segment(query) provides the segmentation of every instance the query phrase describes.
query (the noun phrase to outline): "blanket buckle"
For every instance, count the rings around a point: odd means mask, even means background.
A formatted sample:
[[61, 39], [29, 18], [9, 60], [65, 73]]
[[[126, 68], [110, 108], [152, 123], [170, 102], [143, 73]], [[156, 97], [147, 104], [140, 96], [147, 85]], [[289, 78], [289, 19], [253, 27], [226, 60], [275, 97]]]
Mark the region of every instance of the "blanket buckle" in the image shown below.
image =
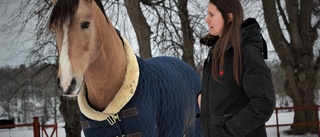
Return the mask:
[[118, 113], [113, 115], [108, 116], [106, 120], [107, 120], [110, 125], [114, 125], [117, 121], [115, 120], [121, 121], [119, 117]]

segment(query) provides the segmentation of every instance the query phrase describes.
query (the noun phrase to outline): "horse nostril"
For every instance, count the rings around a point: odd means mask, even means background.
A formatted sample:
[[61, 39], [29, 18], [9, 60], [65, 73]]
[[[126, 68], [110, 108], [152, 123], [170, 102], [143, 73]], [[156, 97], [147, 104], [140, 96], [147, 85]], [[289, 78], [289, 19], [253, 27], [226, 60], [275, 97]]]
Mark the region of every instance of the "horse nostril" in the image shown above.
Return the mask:
[[72, 93], [76, 88], [77, 82], [75, 78], [72, 78], [72, 80], [70, 86], [68, 88], [67, 92], [68, 94], [72, 94]]
[[62, 87], [60, 82], [60, 78], [58, 76], [56, 80], [58, 81], [56, 81], [57, 83], [58, 88], [61, 90], [62, 90]]
[[77, 84], [77, 80], [76, 82], [75, 78], [73, 78], [71, 83], [72, 84], [70, 85], [75, 87]]

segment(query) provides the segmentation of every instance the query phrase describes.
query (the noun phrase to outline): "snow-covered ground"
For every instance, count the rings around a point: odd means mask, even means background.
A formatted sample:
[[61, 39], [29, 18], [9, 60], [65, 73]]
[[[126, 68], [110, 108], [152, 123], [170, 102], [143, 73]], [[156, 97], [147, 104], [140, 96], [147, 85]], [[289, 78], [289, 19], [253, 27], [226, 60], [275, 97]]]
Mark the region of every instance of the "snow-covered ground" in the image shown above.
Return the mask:
[[[33, 131], [31, 127], [29, 128], [22, 128], [6, 129], [0, 129], [0, 137], [33, 137]], [[293, 119], [293, 112], [283, 112], [278, 114], [279, 122], [279, 124], [288, 124], [292, 123]], [[280, 137], [318, 137], [318, 135], [312, 134], [303, 135], [299, 136], [289, 136], [284, 134], [283, 131], [284, 131], [290, 128], [288, 127], [280, 127]], [[277, 137], [277, 131], [276, 127], [268, 127], [267, 130], [268, 137]], [[58, 137], [65, 137], [65, 131], [63, 127], [64, 124], [62, 123], [63, 124], [59, 124], [58, 133]], [[272, 125], [276, 124], [276, 118], [275, 114], [273, 114], [269, 121], [265, 124], [268, 125]], [[52, 134], [52, 128], [49, 128], [46, 130], [49, 136]], [[54, 134], [53, 137], [56, 137], [56, 134]], [[39, 133], [42, 134], [42, 132]], [[84, 136], [83, 133], [82, 136]], [[45, 137], [45, 136], [46, 135], [42, 136]]]
[[[293, 118], [294, 114], [293, 112], [279, 112], [278, 115], [279, 124], [291, 124], [293, 122]], [[284, 131], [289, 129], [291, 127], [287, 126], [280, 126], [279, 129], [280, 137], [318, 137], [318, 135], [314, 134], [310, 134], [298, 136], [292, 136], [286, 135], [283, 133]], [[267, 129], [266, 127], [268, 137], [277, 137], [277, 131], [276, 127], [268, 127]], [[275, 113], [274, 113], [266, 124], [267, 125], [275, 125], [276, 123], [276, 117]]]

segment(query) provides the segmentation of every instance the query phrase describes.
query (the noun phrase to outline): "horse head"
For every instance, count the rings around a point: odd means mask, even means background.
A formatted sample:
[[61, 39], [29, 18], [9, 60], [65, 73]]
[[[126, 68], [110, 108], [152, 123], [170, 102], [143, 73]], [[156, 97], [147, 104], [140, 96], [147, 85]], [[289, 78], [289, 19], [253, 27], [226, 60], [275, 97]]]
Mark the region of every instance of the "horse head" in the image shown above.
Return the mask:
[[[113, 37], [117, 35], [115, 30], [105, 14], [102, 3], [98, 0], [52, 0], [54, 7], [51, 14], [49, 22], [49, 26], [55, 33], [59, 59], [58, 60], [59, 65], [57, 81], [59, 86], [61, 89], [61, 94], [67, 96], [77, 96], [81, 87], [83, 86], [84, 81], [93, 83], [95, 82], [99, 83], [98, 79], [95, 78], [99, 76], [97, 69], [105, 68], [104, 71], [108, 71], [108, 68], [113, 68], [118, 66], [110, 67], [113, 60], [109, 58], [115, 58], [117, 51], [121, 48], [112, 48], [113, 45], [121, 45], [121, 40]], [[105, 66], [93, 65], [105, 60]]]

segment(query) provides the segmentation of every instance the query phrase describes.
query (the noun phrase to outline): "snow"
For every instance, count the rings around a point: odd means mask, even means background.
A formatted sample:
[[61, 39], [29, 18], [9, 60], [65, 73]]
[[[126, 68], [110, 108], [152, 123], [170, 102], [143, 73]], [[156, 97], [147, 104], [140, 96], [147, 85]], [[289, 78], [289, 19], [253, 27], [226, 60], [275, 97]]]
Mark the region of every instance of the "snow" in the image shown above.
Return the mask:
[[[279, 112], [278, 115], [279, 124], [289, 124], [293, 123], [293, 117], [294, 115], [293, 111], [291, 112]], [[279, 129], [280, 137], [318, 137], [318, 135], [314, 134], [310, 134], [298, 136], [292, 136], [286, 135], [283, 133], [284, 131], [289, 129], [291, 127], [289, 126], [280, 126]], [[277, 131], [276, 127], [268, 127], [267, 129], [266, 127], [268, 137], [277, 137]], [[276, 123], [276, 117], [275, 113], [274, 113], [266, 124], [267, 125], [275, 125]], [[320, 114], [319, 115], [320, 117]]]
[[[0, 137], [33, 137], [33, 131], [32, 127], [22, 127], [22, 128], [4, 129], [0, 129]], [[57, 137], [66, 137], [65, 130], [63, 127], [64, 123], [59, 123], [58, 126], [58, 132], [54, 132], [53, 134], [53, 128], [46, 128], [46, 133], [47, 131], [48, 136]], [[45, 132], [40, 131], [40, 136], [43, 137], [47, 137], [45, 133]], [[82, 133], [81, 131], [81, 136], [84, 137], [83, 131]], [[50, 123], [49, 125], [51, 125]]]
[[[33, 137], [33, 131], [31, 127], [29, 128], [23, 128], [5, 129], [0, 129], [0, 137]], [[282, 112], [278, 114], [279, 124], [291, 124], [293, 121], [293, 117], [294, 113], [292, 112]], [[311, 134], [296, 136], [292, 136], [286, 135], [282, 132], [289, 129], [291, 127], [287, 126], [283, 126], [279, 128], [280, 130], [280, 137], [315, 137], [319, 136], [315, 134]], [[276, 127], [268, 127], [267, 129], [266, 127], [268, 137], [277, 137], [277, 131]], [[58, 137], [64, 137], [66, 136], [65, 131], [63, 127], [64, 123], [60, 123], [58, 126]], [[272, 125], [276, 124], [276, 117], [275, 113], [274, 113], [266, 124], [267, 125]], [[52, 128], [47, 128], [47, 130], [46, 130], [49, 136], [52, 134]], [[45, 135], [44, 133], [40, 132], [40, 135], [44, 135], [43, 137], [45, 137]], [[52, 137], [56, 137], [56, 133], [52, 135], [54, 136]], [[82, 137], [84, 137], [83, 133], [82, 132]]]

